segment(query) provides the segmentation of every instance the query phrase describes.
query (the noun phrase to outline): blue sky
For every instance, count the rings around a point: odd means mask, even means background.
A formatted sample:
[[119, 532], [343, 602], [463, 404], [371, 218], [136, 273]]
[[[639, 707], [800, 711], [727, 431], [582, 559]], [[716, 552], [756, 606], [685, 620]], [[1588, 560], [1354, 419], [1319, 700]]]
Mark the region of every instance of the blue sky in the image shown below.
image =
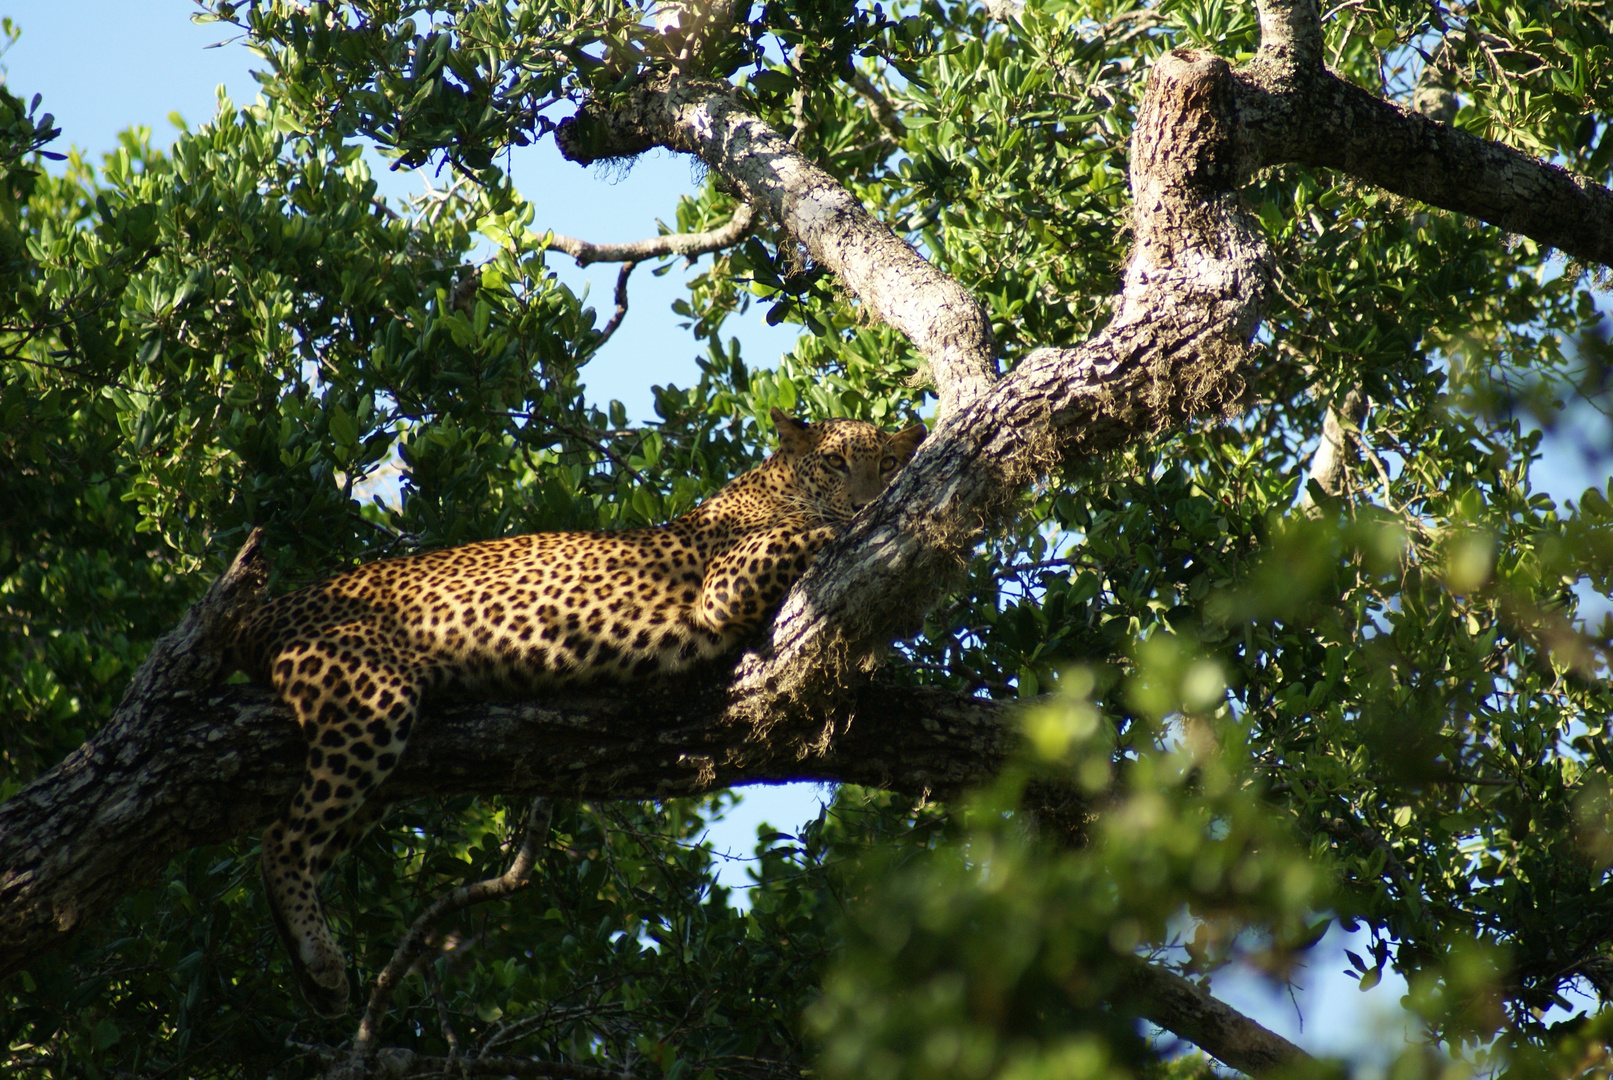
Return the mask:
[[[114, 147], [116, 132], [134, 125], [148, 125], [158, 146], [172, 140], [169, 113], [178, 112], [193, 126], [212, 118], [220, 86], [238, 103], [249, 103], [258, 92], [249, 70], [259, 62], [224, 26], [191, 24], [188, 0], [0, 0], [0, 11], [22, 27], [22, 38], [0, 61], [9, 88], [27, 98], [37, 91], [63, 131], [61, 142], [76, 145], [93, 156]], [[655, 235], [657, 219], [672, 221], [677, 196], [697, 188], [689, 162], [662, 154], [650, 155], [624, 174], [583, 170], [560, 158], [551, 141], [515, 152], [512, 178], [529, 197], [542, 193], [534, 226], [595, 241], [628, 241]], [[1367, 1060], [1395, 1051], [1403, 1039], [1398, 1000], [1405, 986], [1392, 976], [1365, 995], [1339, 973], [1345, 936], [1335, 927], [1301, 979], [1310, 989], [1274, 990], [1257, 977], [1234, 971], [1217, 978], [1216, 991], [1278, 1032], [1314, 1051], [1361, 1051], [1363, 1044], [1376, 1044]], [[685, 275], [680, 269], [656, 279], [644, 268], [634, 275], [628, 320], [586, 373], [595, 400], [620, 399], [636, 420], [651, 417], [649, 385], [656, 383], [691, 384], [698, 376], [694, 361], [699, 349], [668, 308]], [[747, 789], [742, 803], [712, 834], [716, 847], [747, 856], [762, 819], [784, 829], [814, 817], [827, 792], [811, 785]], [[1575, 495], [1589, 484], [1606, 485], [1605, 468], [1565, 446], [1547, 447], [1552, 459], [1539, 475], [1543, 486], [1559, 498]], [[729, 323], [751, 365], [768, 366], [794, 342], [790, 329], [766, 327], [759, 310]], [[558, 254], [550, 263], [575, 289], [590, 288], [593, 306], [608, 311], [616, 267], [607, 265], [581, 272]], [[418, 174], [388, 172], [379, 158], [371, 158], [384, 193], [397, 199], [421, 189]], [[729, 884], [744, 884], [743, 862], [727, 863], [722, 875]]]

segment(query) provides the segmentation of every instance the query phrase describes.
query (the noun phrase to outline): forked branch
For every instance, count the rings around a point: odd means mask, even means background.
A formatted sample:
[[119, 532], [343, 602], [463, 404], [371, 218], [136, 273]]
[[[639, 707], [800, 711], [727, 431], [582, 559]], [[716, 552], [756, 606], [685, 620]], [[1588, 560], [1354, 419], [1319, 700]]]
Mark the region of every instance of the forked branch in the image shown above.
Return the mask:
[[547, 798], [540, 796], [532, 800], [524, 825], [524, 835], [508, 870], [502, 875], [458, 888], [432, 902], [414, 922], [397, 946], [391, 959], [377, 978], [355, 1036], [349, 1058], [343, 1067], [332, 1072], [332, 1079], [367, 1076], [369, 1062], [376, 1056], [378, 1033], [398, 984], [429, 948], [429, 935], [444, 916], [475, 904], [504, 897], [527, 885], [538, 850], [548, 837], [552, 806]]

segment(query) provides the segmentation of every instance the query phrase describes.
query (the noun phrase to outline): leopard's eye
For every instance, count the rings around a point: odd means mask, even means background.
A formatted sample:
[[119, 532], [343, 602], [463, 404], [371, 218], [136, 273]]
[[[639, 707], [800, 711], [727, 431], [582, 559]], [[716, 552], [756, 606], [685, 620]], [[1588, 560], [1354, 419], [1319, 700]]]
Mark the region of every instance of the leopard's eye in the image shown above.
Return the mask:
[[893, 456], [888, 455], [882, 459], [880, 467], [882, 472], [889, 472], [897, 468], [898, 464], [898, 460]]
[[838, 471], [844, 471], [847, 467], [846, 459], [841, 455], [832, 453], [825, 455], [824, 460], [829, 467]]

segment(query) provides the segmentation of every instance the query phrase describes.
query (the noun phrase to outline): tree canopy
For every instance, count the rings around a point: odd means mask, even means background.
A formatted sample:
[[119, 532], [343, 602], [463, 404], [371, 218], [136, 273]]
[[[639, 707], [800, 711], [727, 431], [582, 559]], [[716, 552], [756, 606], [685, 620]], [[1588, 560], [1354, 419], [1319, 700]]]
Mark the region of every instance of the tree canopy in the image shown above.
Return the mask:
[[[1613, 1027], [1612, 485], [1559, 503], [1532, 482], [1547, 437], [1611, 454], [1609, 350], [1595, 290], [1613, 259], [1613, 96], [1606, 11], [1591, 0], [1358, 0], [1322, 14], [1313, 0], [1091, 0], [675, 2], [661, 9], [615, 0], [201, 0], [261, 56], [264, 96], [158, 148], [137, 131], [98, 163], [54, 150], [63, 134], [27, 87], [0, 86], [0, 1015], [12, 1076], [537, 1076], [557, 1078], [1207, 1076], [1178, 1039], [1250, 1074], [1340, 1075], [1210, 996], [1203, 977], [1237, 960], [1284, 980], [1334, 923], [1365, 935], [1348, 959], [1364, 987], [1397, 971], [1426, 1038], [1397, 1052], [1395, 1077], [1607, 1075]], [[918, 457], [812, 568], [753, 649], [696, 677], [512, 702], [441, 702], [385, 792], [394, 812], [327, 880], [367, 1015], [320, 1021], [296, 997], [256, 879], [257, 835], [297, 784], [301, 737], [271, 693], [220, 670], [230, 624], [259, 597], [386, 555], [524, 531], [658, 524], [690, 507], [768, 452], [770, 409], [933, 427]], [[523, 146], [551, 138], [576, 164], [621, 167], [656, 146], [692, 155], [707, 172], [669, 230], [627, 246], [556, 235], [506, 171]], [[619, 325], [636, 267], [706, 258], [676, 309], [702, 358], [697, 385], [656, 387], [653, 423], [584, 392], [586, 366]], [[790, 778], [840, 785], [816, 823], [760, 839], [748, 907], [718, 885], [698, 835], [734, 785]], [[433, 198], [389, 206], [361, 157], [362, 145], [452, 178]], [[800, 337], [774, 369], [758, 365], [723, 328], [754, 304]], [[561, 260], [621, 263], [613, 317], [586, 306], [551, 270]]]

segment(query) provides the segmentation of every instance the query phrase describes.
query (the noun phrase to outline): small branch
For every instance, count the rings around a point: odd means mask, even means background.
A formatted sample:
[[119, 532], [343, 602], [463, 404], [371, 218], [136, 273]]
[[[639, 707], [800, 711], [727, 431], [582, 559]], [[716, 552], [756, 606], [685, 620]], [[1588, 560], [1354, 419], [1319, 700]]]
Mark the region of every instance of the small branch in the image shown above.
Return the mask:
[[784, 52], [784, 61], [796, 75], [797, 79], [796, 89], [792, 98], [792, 132], [789, 138], [790, 145], [798, 150], [807, 139], [815, 134], [818, 127], [815, 116], [808, 111], [809, 97], [807, 89], [809, 81], [799, 65], [799, 49]]
[[[1325, 494], [1335, 497], [1342, 493], [1344, 476], [1350, 460], [1349, 444], [1359, 441], [1353, 436], [1365, 416], [1369, 403], [1358, 388], [1353, 388], [1346, 395], [1342, 404], [1328, 410], [1324, 423], [1321, 440], [1313, 457], [1309, 476]], [[1298, 505], [1301, 510], [1309, 509], [1314, 504], [1308, 485], [1302, 493]]]
[[852, 65], [848, 65], [849, 69], [848, 80], [857, 93], [870, 103], [873, 108], [875, 119], [893, 141], [900, 143], [905, 137], [905, 128], [889, 100], [863, 71]]
[[467, 272], [457, 279], [449, 295], [449, 307], [469, 317], [474, 317], [476, 293], [480, 286], [480, 271], [478, 267], [470, 266], [465, 268]]
[[626, 244], [596, 244], [564, 235], [552, 235], [547, 246], [573, 257], [580, 267], [597, 262], [636, 262], [671, 256], [694, 257], [735, 245], [748, 234], [753, 224], [754, 212], [748, 203], [742, 203], [725, 226], [699, 233], [671, 233]]
[[604, 328], [600, 332], [600, 337], [592, 345], [592, 349], [597, 352], [611, 337], [620, 326], [628, 310], [628, 300], [627, 285], [630, 274], [637, 265], [637, 261], [629, 260], [622, 264], [618, 273], [614, 295], [614, 311]]
[[649, 480], [641, 473], [630, 465], [628, 461], [611, 449], [607, 444], [572, 426], [551, 419], [548, 424], [553, 429], [584, 443], [611, 461], [630, 476], [638, 486], [648, 488], [652, 486]]
[[449, 1015], [445, 993], [441, 977], [434, 962], [429, 962], [421, 965], [421, 973], [435, 1004], [438, 1016], [440, 1032], [449, 1050], [449, 1060], [457, 1064], [460, 1057], [460, 1040]]
[[433, 926], [447, 914], [481, 902], [506, 896], [527, 885], [538, 848], [547, 838], [551, 813], [549, 799], [540, 796], [532, 800], [526, 822], [522, 843], [508, 870], [502, 875], [459, 888], [433, 902], [415, 921], [398, 946], [388, 964], [378, 976], [364, 1015], [360, 1023], [346, 1068], [346, 1075], [364, 1076], [368, 1062], [376, 1056], [376, 1037], [398, 983], [428, 947], [427, 936]]

